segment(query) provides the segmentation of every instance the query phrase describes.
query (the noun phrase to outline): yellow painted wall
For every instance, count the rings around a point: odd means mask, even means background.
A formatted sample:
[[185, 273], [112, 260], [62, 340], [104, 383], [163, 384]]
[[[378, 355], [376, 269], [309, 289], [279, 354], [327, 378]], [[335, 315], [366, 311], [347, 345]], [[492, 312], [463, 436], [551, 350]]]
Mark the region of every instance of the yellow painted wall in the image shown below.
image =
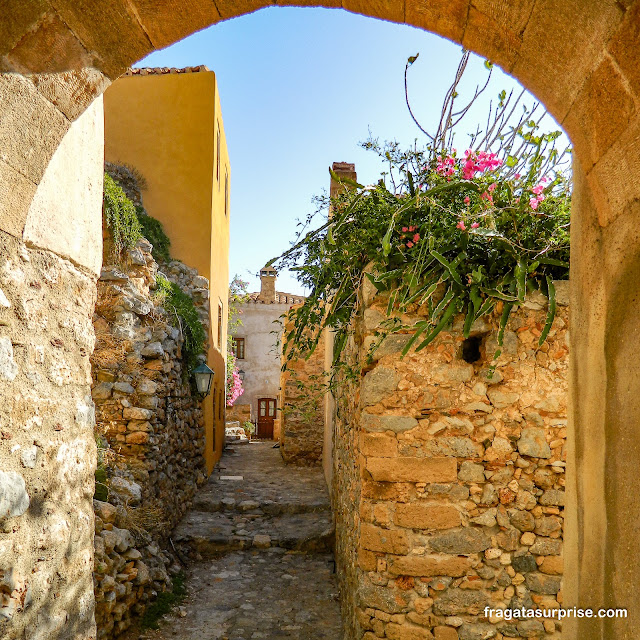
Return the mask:
[[[230, 172], [228, 155], [215, 74], [209, 70], [190, 73], [158, 74], [122, 76], [104, 94], [105, 116], [105, 159], [110, 162], [132, 165], [144, 176], [148, 186], [143, 192], [144, 206], [149, 214], [161, 221], [171, 241], [171, 253], [173, 257], [196, 269], [210, 281], [211, 330], [209, 340], [208, 364], [216, 372], [211, 395], [204, 400], [206, 431], [206, 458], [209, 473], [221, 455], [224, 436], [224, 402], [228, 288], [229, 215], [225, 211], [225, 172]], [[216, 135], [218, 124], [221, 132], [220, 157], [220, 179], [215, 175], [218, 161]], [[223, 303], [222, 341], [218, 341], [218, 303]]]

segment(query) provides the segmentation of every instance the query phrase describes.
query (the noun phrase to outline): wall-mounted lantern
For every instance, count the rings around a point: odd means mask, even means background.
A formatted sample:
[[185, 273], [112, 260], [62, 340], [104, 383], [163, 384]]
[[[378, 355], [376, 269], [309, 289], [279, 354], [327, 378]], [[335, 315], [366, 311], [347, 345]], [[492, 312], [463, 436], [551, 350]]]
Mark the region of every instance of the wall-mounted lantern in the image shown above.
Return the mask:
[[239, 380], [244, 381], [245, 377], [245, 373], [242, 369], [238, 371]]
[[193, 370], [197, 392], [205, 398], [210, 392], [214, 375], [215, 375], [214, 371], [208, 367], [205, 363], [203, 363]]

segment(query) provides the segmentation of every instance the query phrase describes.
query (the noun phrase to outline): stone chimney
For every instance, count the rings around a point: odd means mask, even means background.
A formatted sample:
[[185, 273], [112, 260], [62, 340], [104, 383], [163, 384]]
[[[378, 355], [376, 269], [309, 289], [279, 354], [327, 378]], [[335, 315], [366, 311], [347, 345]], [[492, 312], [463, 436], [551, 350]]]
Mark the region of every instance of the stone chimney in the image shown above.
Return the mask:
[[[346, 178], [357, 181], [357, 175], [355, 169], [355, 164], [343, 162], [333, 162], [332, 169], [335, 175], [336, 174], [338, 178]], [[332, 175], [330, 186], [330, 195], [332, 198], [343, 190], [349, 187], [335, 180]]]
[[268, 304], [276, 302], [276, 292], [275, 285], [277, 274], [276, 270], [271, 266], [265, 266], [260, 272], [261, 288], [258, 300]]

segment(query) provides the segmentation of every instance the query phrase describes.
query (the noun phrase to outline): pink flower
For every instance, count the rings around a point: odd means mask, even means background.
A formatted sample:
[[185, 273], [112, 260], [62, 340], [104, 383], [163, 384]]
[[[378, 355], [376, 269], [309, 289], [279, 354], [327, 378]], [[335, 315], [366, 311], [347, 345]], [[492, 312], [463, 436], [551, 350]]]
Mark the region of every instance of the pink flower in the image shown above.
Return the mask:
[[486, 191], [484, 191], [481, 195], [481, 199], [484, 200], [488, 200], [486, 201], [492, 204], [493, 202], [493, 196], [489, 193]]
[[436, 171], [439, 175], [448, 177], [452, 176], [455, 172], [455, 158], [450, 155], [448, 155], [443, 159], [441, 155], [437, 157]]
[[460, 220], [456, 226], [456, 228], [457, 228], [464, 231], [466, 230], [466, 225], [465, 227], [464, 221]]
[[514, 176], [514, 179], [518, 180], [519, 179], [522, 177], [520, 173], [516, 173]]
[[465, 196], [464, 201], [465, 204], [468, 205], [469, 205], [470, 201], [470, 197], [469, 196]]
[[410, 226], [408, 229], [409, 232], [413, 232], [415, 231], [417, 227], [415, 226]]
[[471, 224], [471, 228], [474, 229], [479, 227], [481, 225], [477, 222], [475, 222]]
[[416, 243], [420, 240], [420, 234], [418, 234], [416, 233], [413, 237], [413, 242]]
[[540, 184], [530, 190], [533, 192], [534, 196], [531, 197], [529, 201], [530, 206], [535, 210], [538, 208], [539, 203], [545, 199], [545, 195], [543, 194], [544, 186]]
[[410, 241], [406, 243], [406, 245], [408, 248], [412, 248], [414, 245], [414, 243]]
[[226, 402], [227, 406], [232, 406], [236, 399], [245, 392], [244, 391], [237, 367], [234, 367], [231, 378], [227, 381], [226, 396]]
[[499, 167], [502, 163], [495, 153], [483, 151], [475, 152], [468, 148], [465, 152], [465, 160], [463, 166], [463, 178], [469, 180], [473, 179], [476, 173], [482, 173], [486, 171], [492, 171]]
[[489, 192], [493, 192], [496, 189], [497, 185], [496, 183], [492, 183], [488, 188]]
[[408, 228], [406, 227], [402, 227], [402, 232], [405, 232], [405, 234], [408, 230]]

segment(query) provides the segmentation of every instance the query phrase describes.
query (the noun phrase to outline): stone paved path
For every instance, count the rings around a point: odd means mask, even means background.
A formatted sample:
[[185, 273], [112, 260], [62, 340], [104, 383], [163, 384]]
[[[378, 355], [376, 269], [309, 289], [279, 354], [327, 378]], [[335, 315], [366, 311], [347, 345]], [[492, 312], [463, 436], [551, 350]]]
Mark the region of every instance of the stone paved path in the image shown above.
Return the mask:
[[332, 548], [333, 532], [329, 498], [321, 470], [317, 468], [299, 468], [284, 465], [278, 449], [273, 449], [271, 442], [259, 442], [237, 446], [225, 455], [205, 486], [199, 492], [192, 510], [174, 532], [173, 541], [190, 557], [206, 556], [232, 550], [243, 549], [264, 543], [264, 536], [269, 536], [271, 545], [293, 550], [316, 551], [328, 551]]
[[[187, 572], [188, 597], [180, 615], [171, 615], [159, 631], [145, 633], [142, 638], [161, 640], [177, 638], [184, 640], [343, 640], [331, 546], [333, 537], [329, 501], [321, 470], [286, 467], [271, 443], [251, 443], [227, 452], [196, 500], [193, 509], [174, 532], [173, 539], [182, 556], [188, 556], [192, 561]], [[230, 476], [243, 478], [233, 480], [223, 479]]]

